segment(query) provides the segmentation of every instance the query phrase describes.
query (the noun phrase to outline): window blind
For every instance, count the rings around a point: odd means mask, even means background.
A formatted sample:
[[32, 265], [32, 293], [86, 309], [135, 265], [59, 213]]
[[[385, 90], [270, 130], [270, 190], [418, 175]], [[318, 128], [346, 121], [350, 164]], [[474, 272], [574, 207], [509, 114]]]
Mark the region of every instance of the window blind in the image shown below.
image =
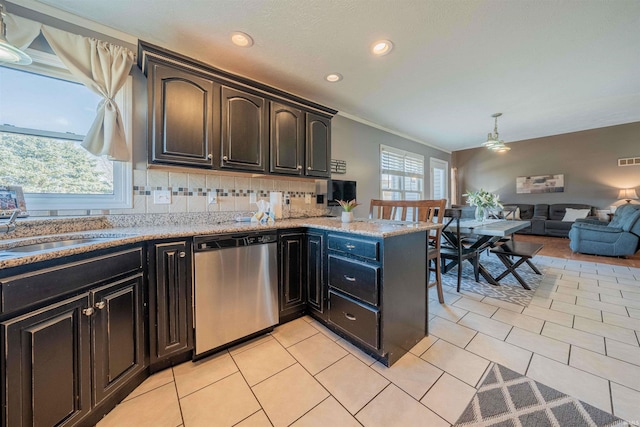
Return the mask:
[[380, 145], [381, 198], [385, 200], [418, 200], [423, 198], [424, 180], [424, 157], [418, 154], [404, 151], [382, 145]]

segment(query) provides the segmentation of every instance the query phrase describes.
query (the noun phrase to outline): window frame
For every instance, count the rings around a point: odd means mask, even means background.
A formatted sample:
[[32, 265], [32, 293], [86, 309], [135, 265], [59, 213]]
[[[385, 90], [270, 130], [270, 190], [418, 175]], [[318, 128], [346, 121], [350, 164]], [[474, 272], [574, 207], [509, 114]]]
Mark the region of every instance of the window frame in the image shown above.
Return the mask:
[[[132, 185], [133, 179], [132, 162], [113, 161], [113, 194], [24, 193], [25, 200], [28, 211], [55, 210], [103, 210], [125, 208], [131, 208], [133, 199]], [[34, 62], [26, 70], [24, 66], [13, 66], [6, 64], [2, 66], [80, 84], [68, 71], [56, 55], [32, 49], [27, 49], [27, 52]], [[130, 158], [132, 153], [132, 145], [133, 87], [133, 77], [129, 75], [123, 88], [116, 94], [115, 99], [121, 111], [127, 144]], [[62, 136], [66, 139], [81, 141], [85, 135], [67, 134], [33, 129], [29, 129], [0, 125], [0, 131], [30, 135], [58, 138]]]
[[383, 188], [383, 182], [382, 177], [384, 173], [383, 170], [383, 163], [382, 158], [385, 151], [407, 158], [408, 157], [416, 160], [422, 163], [422, 173], [420, 176], [422, 180], [421, 190], [420, 190], [418, 199], [423, 199], [425, 190], [425, 178], [424, 168], [425, 156], [420, 154], [380, 144], [380, 152], [379, 159], [380, 165], [379, 169], [380, 173], [380, 198], [384, 200], [384, 192], [389, 191], [400, 192], [402, 197], [400, 200], [406, 200], [406, 193], [418, 193], [415, 191], [406, 189], [404, 184], [404, 178], [414, 176], [414, 174], [408, 174], [405, 168], [402, 173], [398, 175], [403, 177], [401, 186], [403, 188], [399, 190], [390, 190]]

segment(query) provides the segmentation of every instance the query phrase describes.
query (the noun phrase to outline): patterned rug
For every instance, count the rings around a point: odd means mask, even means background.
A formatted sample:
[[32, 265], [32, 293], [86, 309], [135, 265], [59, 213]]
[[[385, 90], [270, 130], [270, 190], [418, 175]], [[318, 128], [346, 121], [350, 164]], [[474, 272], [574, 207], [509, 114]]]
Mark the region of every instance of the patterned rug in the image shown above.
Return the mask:
[[460, 417], [454, 427], [541, 427], [590, 426], [597, 427], [614, 426], [618, 427], [629, 426], [626, 422], [608, 413], [537, 382], [527, 377], [498, 364], [494, 364], [471, 402]]
[[[535, 274], [528, 265], [522, 264], [517, 270], [532, 290], [525, 290], [511, 274], [510, 274], [500, 281], [500, 286], [495, 286], [487, 283], [484, 278], [480, 275], [480, 282], [475, 282], [473, 274], [473, 267], [470, 262], [464, 260], [461, 285], [461, 289], [470, 292], [524, 306], [528, 306], [543, 276]], [[496, 277], [506, 270], [505, 266], [494, 254], [483, 252], [480, 259], [480, 263], [490, 272], [493, 277]], [[457, 267], [447, 273], [442, 275], [443, 285], [451, 287], [455, 290], [457, 287]], [[545, 267], [535, 263], [535, 257], [532, 261], [544, 275]]]

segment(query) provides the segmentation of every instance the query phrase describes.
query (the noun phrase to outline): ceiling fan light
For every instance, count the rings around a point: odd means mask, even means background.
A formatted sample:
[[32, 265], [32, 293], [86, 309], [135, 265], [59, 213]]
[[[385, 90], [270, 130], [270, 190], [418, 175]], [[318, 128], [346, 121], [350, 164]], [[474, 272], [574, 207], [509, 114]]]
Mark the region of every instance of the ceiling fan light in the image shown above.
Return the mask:
[[7, 63], [19, 65], [28, 65], [32, 63], [31, 59], [28, 55], [9, 43], [6, 38], [6, 26], [4, 22], [4, 16], [3, 5], [0, 3], [0, 63]]

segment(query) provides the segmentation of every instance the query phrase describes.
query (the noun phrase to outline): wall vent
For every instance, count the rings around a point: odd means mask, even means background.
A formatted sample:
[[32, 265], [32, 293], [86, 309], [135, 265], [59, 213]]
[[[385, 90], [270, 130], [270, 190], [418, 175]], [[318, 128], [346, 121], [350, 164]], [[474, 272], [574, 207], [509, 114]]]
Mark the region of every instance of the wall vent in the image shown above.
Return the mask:
[[633, 157], [629, 158], [622, 158], [618, 159], [618, 166], [640, 166], [640, 157]]

